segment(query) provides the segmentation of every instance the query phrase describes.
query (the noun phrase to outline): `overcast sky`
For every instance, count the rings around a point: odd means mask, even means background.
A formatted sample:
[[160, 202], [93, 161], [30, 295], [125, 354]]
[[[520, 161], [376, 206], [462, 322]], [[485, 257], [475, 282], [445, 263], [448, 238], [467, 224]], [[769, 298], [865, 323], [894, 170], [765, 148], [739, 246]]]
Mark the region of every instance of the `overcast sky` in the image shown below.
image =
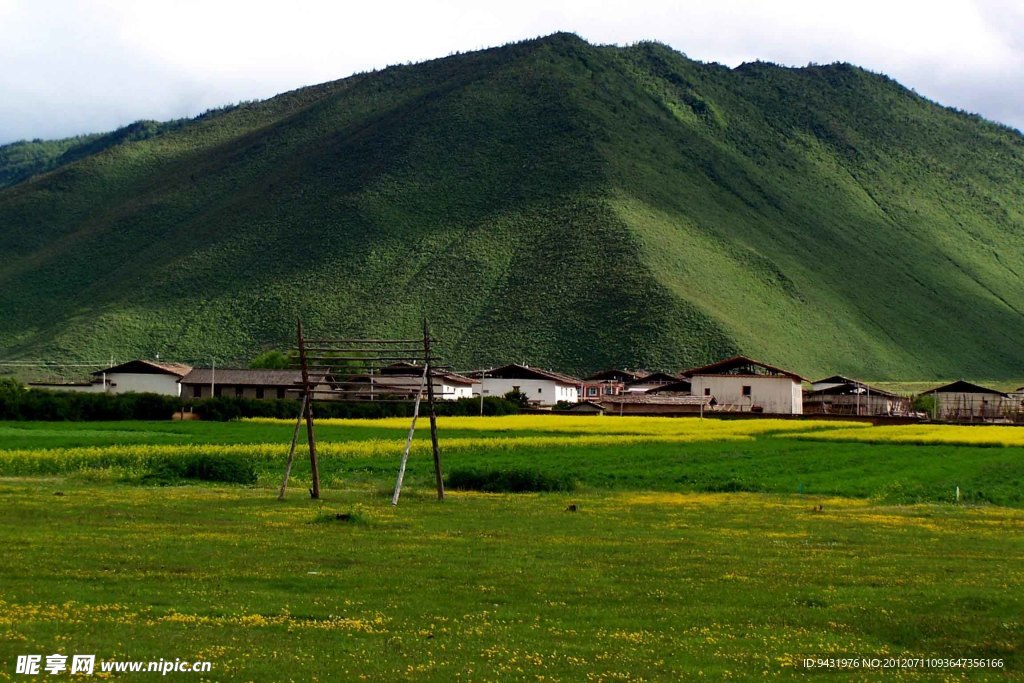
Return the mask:
[[349, 3], [342, 0], [171, 0], [0, 0], [0, 142], [108, 131], [139, 119], [168, 119], [199, 114], [209, 108], [254, 99], [396, 63], [415, 62], [565, 30], [600, 44], [626, 44], [650, 38], [664, 42], [698, 60], [733, 65], [758, 59], [789, 65], [846, 61], [889, 75], [928, 98], [1024, 129], [1024, 0], [863, 0], [836, 4], [827, 0], [629, 0], [523, 0], [491, 6], [479, 0], [436, 0]]

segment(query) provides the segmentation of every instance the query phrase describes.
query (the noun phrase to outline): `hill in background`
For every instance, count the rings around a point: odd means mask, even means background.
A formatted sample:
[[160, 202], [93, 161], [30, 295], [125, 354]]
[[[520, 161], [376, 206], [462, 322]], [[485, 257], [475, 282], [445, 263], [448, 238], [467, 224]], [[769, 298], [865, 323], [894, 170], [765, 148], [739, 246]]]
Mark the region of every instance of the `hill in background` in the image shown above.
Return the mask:
[[266, 345], [289, 345], [297, 313], [313, 334], [407, 336], [429, 315], [447, 358], [461, 368], [515, 360], [577, 372], [609, 366], [681, 369], [739, 351], [808, 375], [841, 372], [876, 378], [1021, 377], [1024, 327], [1024, 138], [1016, 131], [929, 102], [888, 78], [843, 64], [795, 69], [754, 62], [734, 69], [696, 62], [655, 42], [625, 48], [592, 46], [572, 35], [560, 35], [411, 66], [393, 67], [176, 122], [138, 124], [111, 134], [51, 143], [18, 143], [0, 150], [0, 357], [119, 358], [138, 355], [197, 360], [247, 358]]

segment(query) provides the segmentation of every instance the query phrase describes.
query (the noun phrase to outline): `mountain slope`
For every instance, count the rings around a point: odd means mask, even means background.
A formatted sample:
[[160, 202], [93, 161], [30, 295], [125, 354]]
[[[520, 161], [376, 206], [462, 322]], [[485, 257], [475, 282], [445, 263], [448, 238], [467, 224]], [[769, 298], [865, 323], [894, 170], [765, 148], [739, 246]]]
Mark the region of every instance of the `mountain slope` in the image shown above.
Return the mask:
[[736, 69], [700, 64], [655, 43], [623, 48], [590, 46], [573, 35], [558, 36], [349, 78], [160, 128], [143, 140], [122, 140], [0, 191], [0, 356], [108, 357], [161, 353], [161, 357], [239, 359], [268, 343], [288, 343], [297, 313], [316, 334], [409, 335], [426, 313], [458, 366], [519, 360], [577, 371], [611, 365], [681, 368], [740, 350], [809, 374], [836, 370], [876, 377], [922, 377], [956, 374], [993, 377], [1021, 376], [1020, 340], [1024, 332], [1024, 140], [1018, 133], [931, 104], [887, 79], [844, 65], [791, 70], [758, 63]]

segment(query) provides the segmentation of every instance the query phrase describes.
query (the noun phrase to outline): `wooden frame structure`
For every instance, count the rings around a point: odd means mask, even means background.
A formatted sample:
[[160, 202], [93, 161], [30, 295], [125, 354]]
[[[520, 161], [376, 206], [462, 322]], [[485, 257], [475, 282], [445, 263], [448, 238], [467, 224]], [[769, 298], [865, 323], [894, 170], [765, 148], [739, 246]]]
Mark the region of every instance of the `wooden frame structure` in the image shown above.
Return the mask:
[[[298, 360], [296, 367], [301, 370], [301, 381], [294, 391], [301, 395], [301, 408], [294, 430], [283, 480], [278, 498], [283, 501], [295, 453], [301, 424], [305, 420], [311, 469], [310, 497], [317, 500], [320, 496], [319, 473], [315, 433], [314, 404], [318, 397], [346, 401], [368, 401], [414, 402], [413, 415], [392, 500], [392, 505], [397, 505], [425, 384], [428, 408], [435, 479], [438, 500], [444, 500], [444, 487], [438, 440], [434, 381], [445, 368], [437, 364], [439, 360], [434, 354], [433, 344], [437, 341], [430, 334], [428, 323], [424, 318], [422, 339], [309, 339], [305, 337], [301, 320], [297, 321], [297, 345], [292, 350]], [[421, 369], [418, 383], [389, 383], [387, 392], [374, 396], [373, 374], [400, 362]], [[370, 393], [338, 379], [355, 376], [368, 372]]]

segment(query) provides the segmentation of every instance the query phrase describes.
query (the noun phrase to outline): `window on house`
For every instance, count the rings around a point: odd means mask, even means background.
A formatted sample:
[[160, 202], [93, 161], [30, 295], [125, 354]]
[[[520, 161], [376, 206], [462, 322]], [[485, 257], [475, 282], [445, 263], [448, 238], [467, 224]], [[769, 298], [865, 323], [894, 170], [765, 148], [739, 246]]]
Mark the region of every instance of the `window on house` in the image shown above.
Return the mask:
[[194, 385], [192, 388], [192, 392], [193, 398], [201, 398], [202, 392], [202, 387], [199, 385]]
[[710, 396], [711, 394], [711, 392], [710, 387], [706, 387], [705, 389], [704, 387], [704, 395], [706, 396]]
[[286, 389], [283, 387], [279, 387], [276, 391], [276, 395], [278, 399], [284, 399], [286, 396]]
[[235, 397], [240, 399], [243, 395], [243, 387], [239, 386], [235, 388]]
[[538, 388], [538, 392], [539, 394], [542, 393], [542, 388]]
[[264, 397], [264, 388], [260, 387], [256, 389], [255, 393], [256, 399], [263, 399]]
[[596, 387], [588, 387], [587, 390], [587, 395], [590, 396], [597, 396], [598, 394], [598, 388]]
[[216, 397], [221, 397], [222, 395], [222, 386], [220, 385], [215, 385], [213, 395]]
[[745, 386], [742, 386], [742, 395], [745, 397], [750, 397], [751, 395], [751, 386], [747, 385], [743, 385]]

